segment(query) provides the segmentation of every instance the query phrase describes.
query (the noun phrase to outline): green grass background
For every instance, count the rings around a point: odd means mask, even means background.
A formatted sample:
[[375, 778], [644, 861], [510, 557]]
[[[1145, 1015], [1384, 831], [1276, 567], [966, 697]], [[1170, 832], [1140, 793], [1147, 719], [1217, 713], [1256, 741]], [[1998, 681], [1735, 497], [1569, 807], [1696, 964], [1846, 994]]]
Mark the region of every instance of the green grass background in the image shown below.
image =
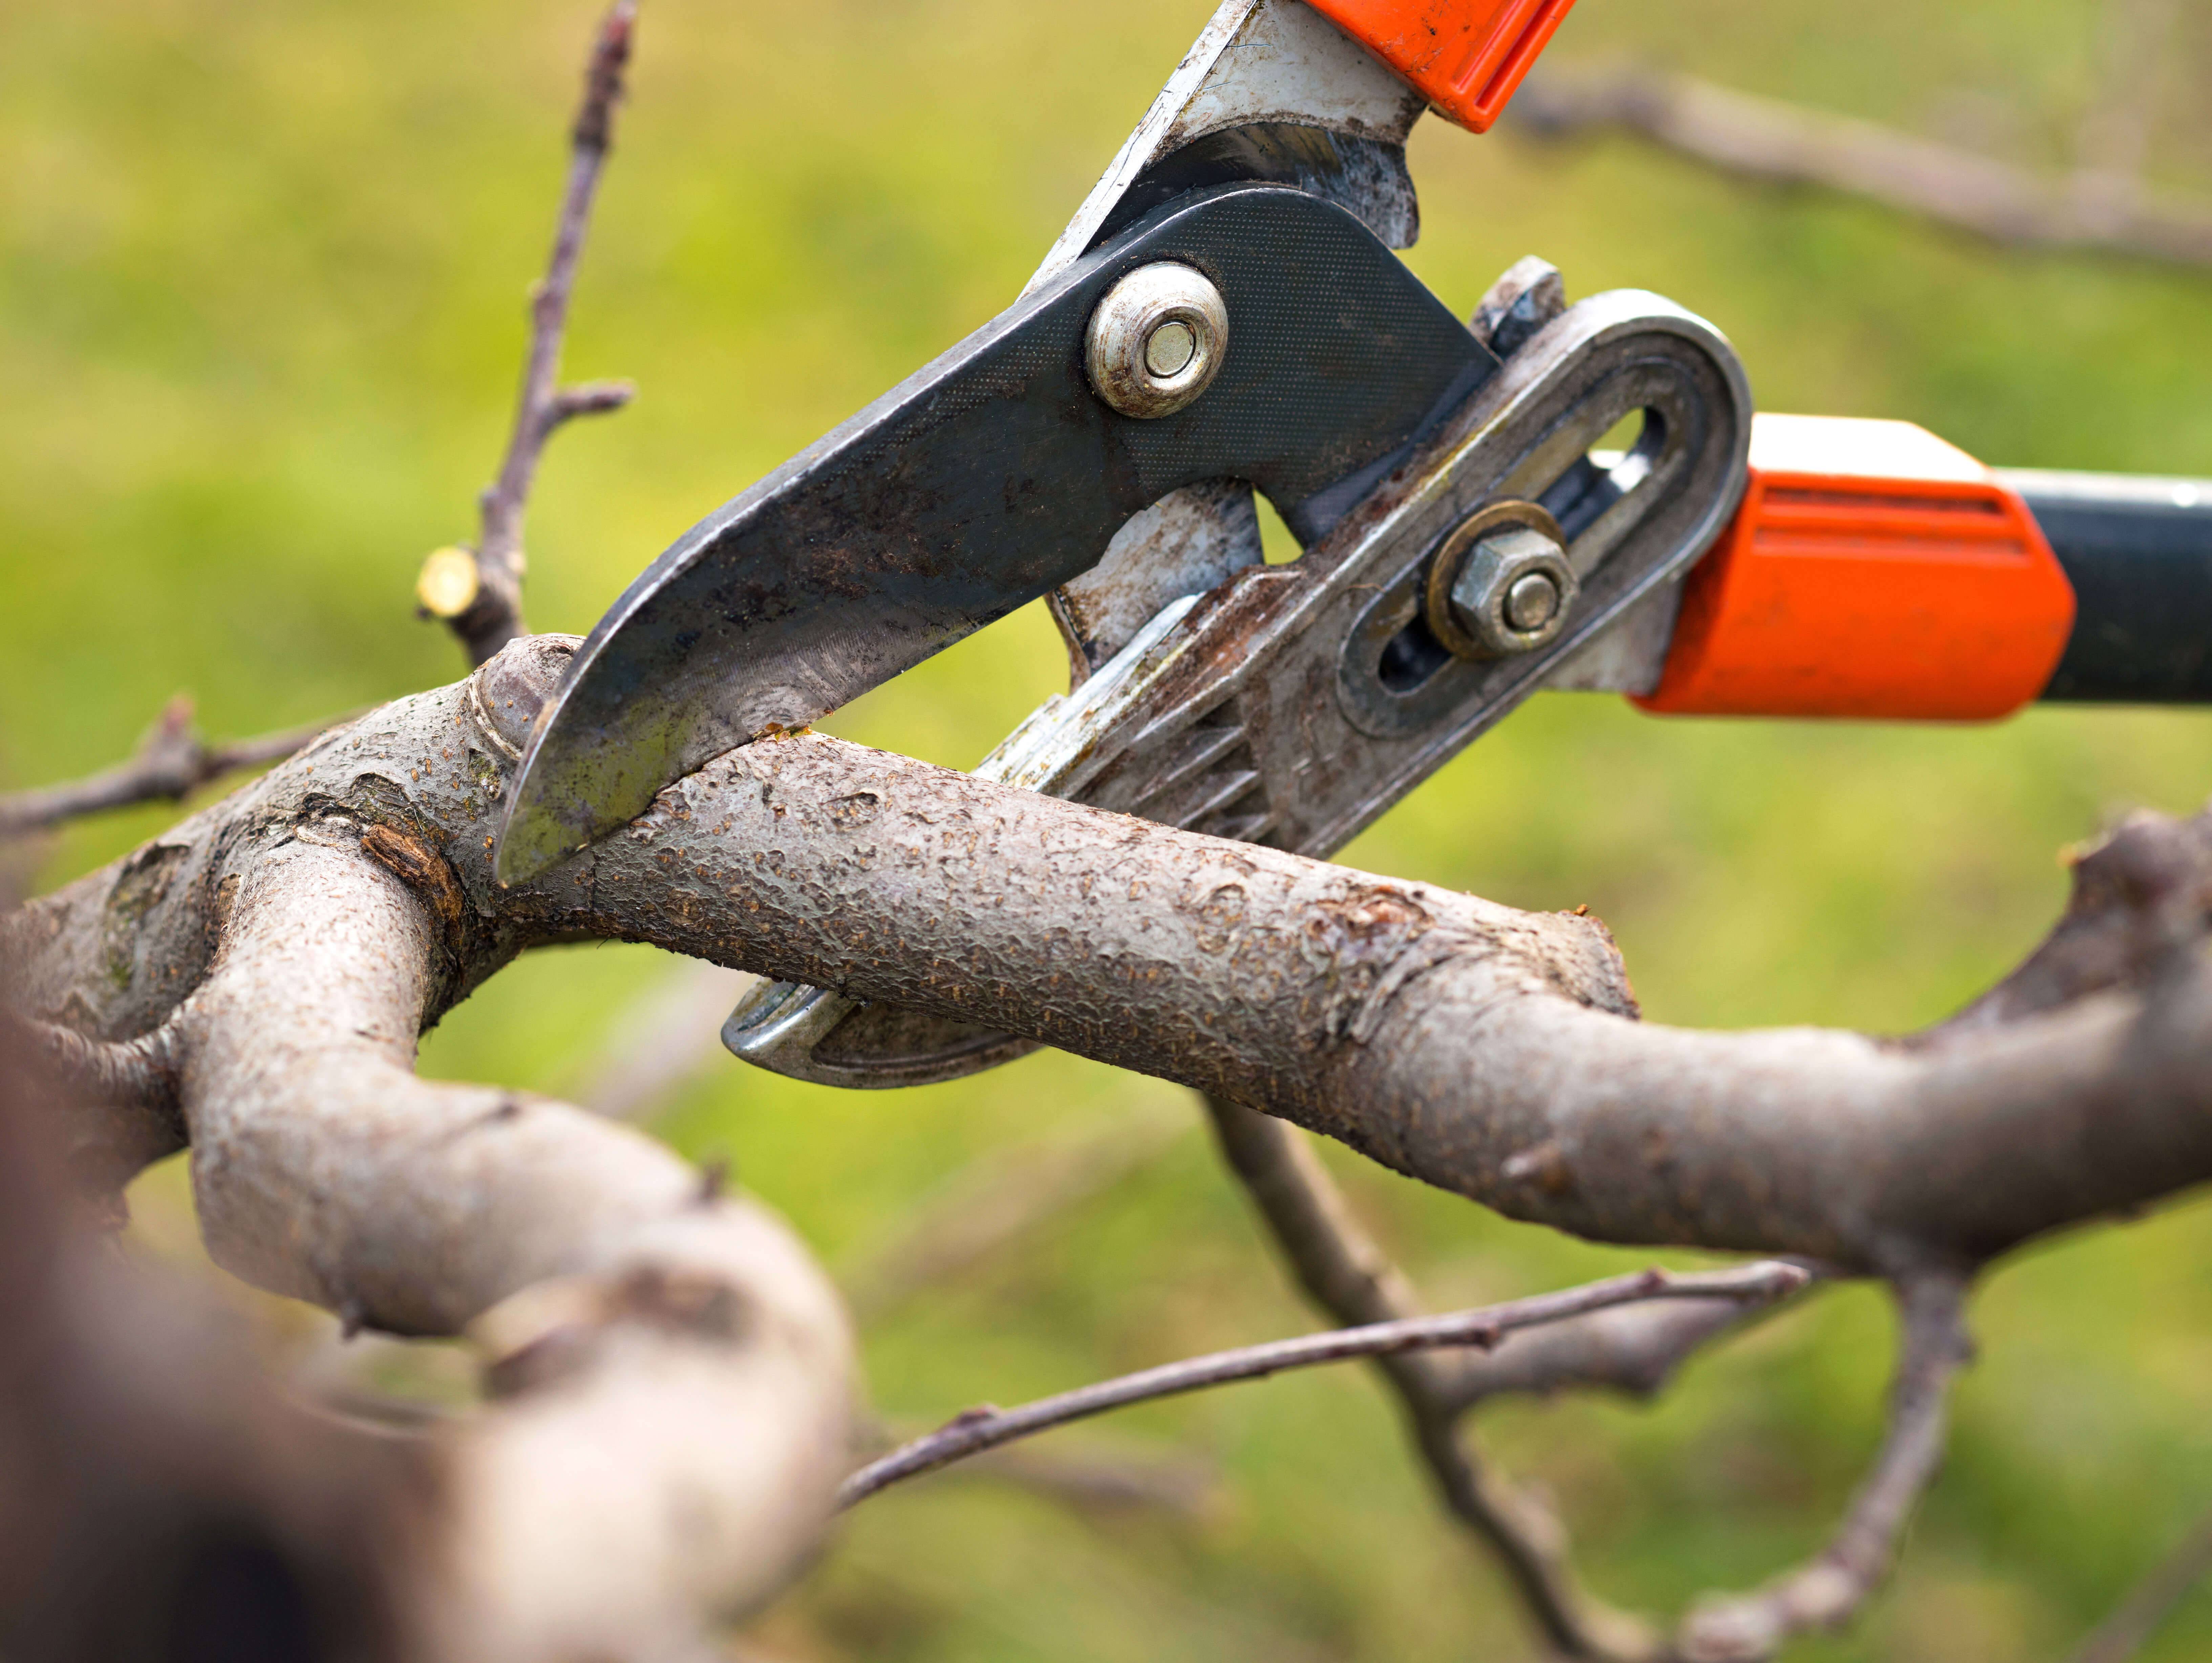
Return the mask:
[[[40, 783], [115, 759], [180, 687], [217, 735], [261, 731], [453, 677], [455, 649], [409, 609], [422, 553], [466, 535], [507, 422], [526, 285], [542, 260], [589, 0], [42, 0], [0, 11], [0, 780]], [[1024, 0], [646, 0], [633, 92], [576, 301], [570, 373], [636, 378], [636, 408], [556, 440], [531, 521], [532, 620], [580, 632], [674, 532], [1005, 305], [1206, 15], [1206, 0], [1072, 6]], [[2134, 805], [2185, 811], [2212, 791], [2212, 718], [2189, 713], [2039, 711], [1991, 728], [1657, 721], [1606, 696], [1544, 695], [1448, 768], [1346, 853], [1351, 862], [1539, 907], [1591, 904], [1616, 930], [1651, 1016], [1680, 1023], [1918, 1025], [1966, 1000], [2038, 938], [2063, 894], [2057, 850]], [[1642, 285], [1705, 313], [1737, 342], [1765, 408], [1912, 418], [1994, 462], [2212, 474], [2212, 276], [2115, 258], [2003, 252], [1821, 193], [1750, 188], [1618, 140], [1540, 149], [1508, 124], [1484, 141], [1426, 122], [1412, 147], [1426, 227], [1411, 264], [1460, 310], [1523, 252], [1560, 264], [1574, 294]], [[1145, 1410], [1063, 1447], [1180, 1449], [1218, 1466], [1223, 1501], [1202, 1517], [1083, 1513], [1000, 1482], [936, 1478], [870, 1504], [759, 1635], [791, 1660], [1512, 1659], [1534, 1650], [1487, 1564], [1438, 1520], [1374, 1382], [1337, 1369]], [[2187, 1201], [2023, 1253], [1989, 1279], [1953, 1454], [1893, 1587], [1853, 1635], [1802, 1646], [1804, 1658], [2019, 1660], [2055, 1658], [2212, 1497], [2212, 1211]], [[1492, 1448], [1557, 1499], [1601, 1591], [1649, 1609], [1763, 1576], [1817, 1543], [1873, 1445], [1892, 1337], [1879, 1299], [1838, 1292], [1700, 1363], [1652, 1410], [1589, 1401], [1504, 1407], [1483, 1423]], [[1194, 1124], [1159, 1159], [892, 1315], [867, 1337], [870, 1387], [885, 1414], [921, 1419], [1306, 1325]], [[1559, 59], [1641, 54], [1735, 85], [1962, 139], [2031, 165], [2061, 161], [2097, 82], [2102, 24], [2094, 0], [1582, 2], [1553, 48]], [[968, 1083], [890, 1095], [838, 1095], [718, 1064], [659, 1126], [684, 1150], [721, 1153], [834, 1260], [883, 1235], [972, 1160], [1130, 1117], [1187, 1113], [1175, 1089], [1052, 1053]], [[561, 1091], [586, 1078], [630, 1002], [675, 967], [647, 950], [549, 952], [508, 971], [427, 1041], [426, 1070]], [[1032, 609], [840, 714], [838, 731], [967, 767], [1061, 674], [1058, 646]], [[1551, 1286], [1638, 1259], [1515, 1224], [1332, 1155], [1361, 1209], [1440, 1304]], [[2160, 65], [2150, 165], [2163, 183], [2212, 192], [2212, 19], [2191, 6]], [[45, 851], [46, 883], [112, 858], [164, 823], [154, 809], [74, 828]], [[2173, 1660], [2212, 1652], [2212, 1598], [2197, 1597], [2148, 1655]], [[141, 1186], [150, 1238], [180, 1205], [173, 1171]]]

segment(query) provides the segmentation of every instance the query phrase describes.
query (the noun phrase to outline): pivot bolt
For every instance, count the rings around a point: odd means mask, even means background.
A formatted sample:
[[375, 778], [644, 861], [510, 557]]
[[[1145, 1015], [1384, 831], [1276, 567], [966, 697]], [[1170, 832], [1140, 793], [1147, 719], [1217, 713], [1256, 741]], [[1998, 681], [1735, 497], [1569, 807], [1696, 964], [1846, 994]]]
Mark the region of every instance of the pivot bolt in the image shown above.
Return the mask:
[[1486, 659], [1529, 652], [1548, 644], [1563, 632], [1580, 589], [1557, 524], [1545, 510], [1532, 502], [1509, 501], [1492, 504], [1472, 516], [1447, 537], [1431, 567], [1425, 615], [1431, 631], [1447, 648], [1462, 659]]
[[1133, 419], [1156, 419], [1188, 407], [1205, 391], [1224, 361], [1228, 336], [1227, 307], [1218, 288], [1199, 270], [1179, 263], [1160, 262], [1131, 271], [1113, 285], [1094, 309], [1086, 334], [1086, 368], [1094, 391], [1110, 408]]
[[1516, 631], [1531, 632], [1541, 629], [1559, 610], [1560, 592], [1550, 572], [1531, 570], [1515, 581], [1506, 593], [1503, 616], [1508, 625]]

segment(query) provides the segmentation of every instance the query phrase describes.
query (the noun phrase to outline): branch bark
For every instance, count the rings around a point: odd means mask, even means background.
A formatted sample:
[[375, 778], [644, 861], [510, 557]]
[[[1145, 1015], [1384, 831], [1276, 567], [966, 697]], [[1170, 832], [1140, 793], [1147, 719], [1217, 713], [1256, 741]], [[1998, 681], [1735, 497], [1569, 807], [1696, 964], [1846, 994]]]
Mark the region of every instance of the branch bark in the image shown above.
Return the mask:
[[[672, 1650], [711, 1612], [749, 1607], [780, 1587], [814, 1549], [848, 1460], [852, 1363], [844, 1315], [827, 1280], [782, 1225], [754, 1204], [708, 1198], [697, 1174], [649, 1138], [562, 1104], [489, 1088], [422, 1083], [410, 1072], [416, 1034], [489, 961], [471, 956], [453, 871], [368, 773], [334, 778], [356, 734], [326, 736], [283, 776], [193, 820], [95, 881], [104, 922], [44, 901], [0, 921], [0, 934], [44, 960], [89, 944], [92, 976], [40, 1016], [101, 1046], [166, 1034], [203, 1231], [216, 1261], [258, 1285], [323, 1304], [348, 1322], [408, 1334], [472, 1332], [490, 1353], [494, 1406], [428, 1435], [437, 1505], [425, 1526], [433, 1574], [414, 1589], [410, 1656], [514, 1660]], [[146, 1108], [140, 1153], [169, 1120]]]
[[1683, 76], [1632, 68], [1609, 72], [1548, 70], [1530, 77], [1516, 97], [1514, 113], [1524, 130], [1548, 138], [1609, 127], [1626, 130], [1731, 174], [1765, 182], [1819, 185], [2006, 244], [2099, 248], [2192, 265], [2212, 264], [2212, 206], [2148, 191], [2132, 177], [2099, 167], [2083, 167], [2060, 179], [2047, 179], [2004, 163], [1875, 124], [1727, 89]]
[[501, 1406], [444, 1444], [446, 1564], [457, 1570], [461, 1595], [427, 1613], [433, 1655], [480, 1658], [651, 1654], [684, 1638], [704, 1611], [750, 1606], [779, 1587], [813, 1547], [845, 1450], [850, 1361], [842, 1314], [826, 1280], [781, 1225], [753, 1204], [703, 1199], [698, 1176], [652, 1141], [567, 1106], [488, 1088], [428, 1083], [410, 1072], [416, 1032], [447, 970], [446, 918], [402, 851], [303, 825], [244, 869], [219, 958], [181, 1018], [182, 1083], [201, 1228], [216, 1261], [254, 1284], [319, 1303], [352, 1322], [402, 1333], [451, 1333], [470, 1326], [494, 1355], [490, 1379]]

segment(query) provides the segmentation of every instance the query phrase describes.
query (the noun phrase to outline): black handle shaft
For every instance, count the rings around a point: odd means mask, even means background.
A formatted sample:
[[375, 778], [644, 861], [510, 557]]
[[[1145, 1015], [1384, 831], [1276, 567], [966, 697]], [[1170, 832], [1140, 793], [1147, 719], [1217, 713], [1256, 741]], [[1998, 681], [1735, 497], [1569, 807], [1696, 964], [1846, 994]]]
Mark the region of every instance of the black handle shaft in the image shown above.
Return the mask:
[[2212, 704], [2212, 481], [2023, 470], [1998, 470], [2000, 479], [2023, 496], [2075, 590], [2078, 609], [2071, 639], [2041, 697], [2048, 701], [2152, 704]]

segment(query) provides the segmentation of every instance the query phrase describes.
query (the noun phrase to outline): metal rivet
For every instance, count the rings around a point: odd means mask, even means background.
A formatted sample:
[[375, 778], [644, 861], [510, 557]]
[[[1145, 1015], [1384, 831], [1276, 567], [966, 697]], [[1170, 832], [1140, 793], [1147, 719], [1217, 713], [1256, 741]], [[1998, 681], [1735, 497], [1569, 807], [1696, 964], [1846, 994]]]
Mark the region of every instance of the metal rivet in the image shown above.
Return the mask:
[[1425, 614], [1431, 633], [1455, 655], [1473, 660], [1529, 652], [1548, 644], [1563, 633], [1580, 588], [1559, 527], [1549, 513], [1534, 502], [1508, 501], [1489, 505], [1465, 520], [1445, 538], [1431, 566]]
[[1187, 367], [1197, 348], [1196, 337], [1188, 324], [1178, 319], [1169, 321], [1152, 331], [1147, 341], [1146, 349], [1146, 365], [1152, 375], [1164, 378], [1175, 376]]
[[1155, 419], [1184, 409], [1202, 394], [1221, 367], [1229, 337], [1226, 304], [1214, 285], [1194, 268], [1169, 261], [1140, 267], [1120, 279], [1100, 300], [1090, 320], [1086, 337], [1086, 367], [1093, 389], [1111, 409], [1135, 419]]

